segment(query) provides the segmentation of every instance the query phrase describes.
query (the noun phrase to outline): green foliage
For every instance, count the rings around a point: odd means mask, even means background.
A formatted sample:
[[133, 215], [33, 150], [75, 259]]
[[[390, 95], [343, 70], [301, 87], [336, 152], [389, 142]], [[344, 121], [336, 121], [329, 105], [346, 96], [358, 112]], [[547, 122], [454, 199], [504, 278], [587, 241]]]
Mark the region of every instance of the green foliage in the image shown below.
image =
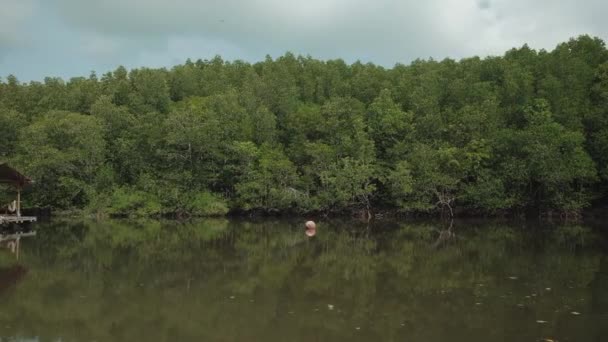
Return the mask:
[[371, 200], [377, 187], [373, 183], [375, 172], [373, 164], [369, 162], [354, 159], [346, 157], [329, 166], [328, 170], [321, 172], [320, 178], [323, 189], [320, 196], [325, 207], [336, 208], [348, 208], [354, 206], [361, 206], [367, 209], [371, 209]]
[[18, 146], [18, 137], [19, 133], [27, 124], [25, 115], [14, 110], [10, 110], [0, 107], [0, 160], [15, 153], [15, 150]]
[[240, 180], [236, 185], [237, 199], [239, 205], [245, 209], [266, 209], [270, 210], [283, 209], [288, 209], [298, 203], [303, 195], [297, 188], [298, 177], [295, 166], [285, 155], [281, 150], [264, 145], [259, 149], [252, 146], [242, 145], [242, 149], [249, 148], [240, 152], [247, 155], [247, 157], [252, 159], [244, 168]]
[[66, 81], [56, 78], [25, 84], [10, 75], [0, 85], [0, 158], [13, 164], [35, 179], [31, 204], [61, 208], [83, 208], [120, 215], [222, 214], [226, 209], [276, 211], [344, 211], [385, 207], [404, 211], [467, 210], [486, 212], [526, 209], [576, 211], [591, 204], [594, 199], [605, 200], [608, 190], [608, 52], [602, 40], [582, 35], [558, 46], [552, 51], [536, 51], [526, 46], [510, 50], [500, 57], [434, 60], [419, 60], [389, 69], [359, 62], [349, 65], [341, 60], [322, 61], [290, 54], [254, 64], [224, 61], [219, 57], [176, 65], [171, 69], [117, 69], [98, 78], [95, 73]]
[[377, 152], [379, 156], [383, 156], [389, 152], [395, 145], [406, 143], [410, 143], [414, 132], [413, 123], [413, 114], [402, 110], [398, 104], [393, 101], [390, 90], [384, 89], [369, 107], [368, 112], [368, 124], [370, 135], [376, 144]]
[[222, 216], [228, 213], [229, 208], [226, 202], [221, 198], [217, 196], [207, 192], [200, 192], [202, 193], [195, 194], [189, 204], [189, 208], [191, 213], [196, 216]]
[[512, 196], [518, 199], [518, 205], [538, 205], [550, 208], [573, 210], [583, 207], [588, 204], [590, 192], [585, 191], [585, 187], [593, 183], [596, 179], [597, 172], [594, 163], [583, 147], [584, 137], [582, 133], [568, 130], [558, 123], [554, 121], [545, 101], [537, 101], [534, 105], [526, 108], [524, 116], [526, 123], [522, 130], [514, 130], [508, 129], [502, 132], [496, 141], [498, 145], [497, 152], [505, 157], [500, 159], [500, 178], [505, 181]]
[[57, 111], [52, 111], [35, 120], [20, 132], [19, 146], [14, 163], [25, 170], [37, 181], [33, 186], [33, 194], [34, 203], [38, 205], [49, 205], [60, 208], [66, 208], [87, 205], [89, 189], [94, 183], [95, 176], [104, 162], [105, 141], [103, 137], [103, 129], [100, 121], [93, 117], [76, 113]]
[[429, 210], [438, 205], [450, 205], [458, 195], [458, 191], [465, 174], [465, 167], [460, 149], [452, 147], [442, 147], [435, 149], [427, 145], [417, 145], [408, 157], [407, 162], [398, 164], [398, 169], [392, 173], [392, 177], [401, 176], [405, 179], [399, 180], [402, 184], [396, 193], [401, 199], [401, 205], [403, 209]]
[[160, 200], [152, 194], [139, 190], [131, 188], [122, 187], [114, 190], [110, 199], [110, 205], [108, 209], [108, 214], [115, 216], [133, 216], [137, 217], [156, 216], [161, 215], [161, 207]]

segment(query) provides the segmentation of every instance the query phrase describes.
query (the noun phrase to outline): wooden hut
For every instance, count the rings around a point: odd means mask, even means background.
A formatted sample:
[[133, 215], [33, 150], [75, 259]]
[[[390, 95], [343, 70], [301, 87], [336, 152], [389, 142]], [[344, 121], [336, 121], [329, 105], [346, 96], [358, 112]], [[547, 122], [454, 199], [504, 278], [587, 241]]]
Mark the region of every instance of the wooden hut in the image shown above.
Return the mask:
[[16, 194], [16, 200], [6, 205], [0, 204], [3, 210], [0, 210], [0, 224], [17, 223], [24, 223], [36, 221], [36, 217], [28, 216], [21, 216], [21, 193], [24, 187], [32, 183], [32, 180], [7, 164], [3, 162], [0, 162], [0, 185], [5, 185], [15, 190]]

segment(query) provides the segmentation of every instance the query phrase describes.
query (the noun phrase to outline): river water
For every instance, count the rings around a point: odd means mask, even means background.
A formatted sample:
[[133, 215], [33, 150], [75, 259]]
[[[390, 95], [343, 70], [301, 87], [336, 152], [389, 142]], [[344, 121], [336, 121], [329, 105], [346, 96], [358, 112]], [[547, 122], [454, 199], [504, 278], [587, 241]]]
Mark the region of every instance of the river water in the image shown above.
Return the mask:
[[542, 224], [530, 222], [458, 221], [451, 224], [439, 221], [362, 223], [357, 221], [320, 220], [316, 237], [308, 238], [304, 233], [302, 220], [229, 220], [217, 219], [183, 223], [171, 221], [56, 221], [37, 224], [38, 236], [22, 239], [19, 260], [7, 250], [0, 251], [0, 341], [437, 341], [608, 341], [608, 259], [606, 237], [601, 228], [583, 224]]

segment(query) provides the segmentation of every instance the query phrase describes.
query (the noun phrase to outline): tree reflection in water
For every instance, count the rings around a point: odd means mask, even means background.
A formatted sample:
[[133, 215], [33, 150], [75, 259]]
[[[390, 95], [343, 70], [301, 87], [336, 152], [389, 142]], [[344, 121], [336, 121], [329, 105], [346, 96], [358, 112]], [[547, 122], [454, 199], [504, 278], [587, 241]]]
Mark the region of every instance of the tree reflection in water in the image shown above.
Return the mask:
[[[46, 340], [181, 341], [218, 340], [222, 341], [401, 340], [441, 341], [532, 340], [552, 337], [559, 340], [595, 340], [604, 327], [598, 320], [605, 318], [607, 305], [603, 295], [606, 258], [602, 250], [604, 239], [589, 227], [568, 225], [549, 227], [521, 224], [457, 222], [450, 226], [440, 222], [392, 223], [324, 222], [322, 230], [311, 240], [302, 233], [301, 223], [282, 220], [246, 221], [221, 219], [183, 223], [154, 221], [54, 222], [40, 225], [38, 237], [23, 242], [20, 264], [30, 272], [15, 286], [0, 293], [3, 309], [0, 315], [1, 337], [38, 336]], [[1, 261], [10, 269], [14, 259]], [[536, 320], [548, 321], [540, 326]]]

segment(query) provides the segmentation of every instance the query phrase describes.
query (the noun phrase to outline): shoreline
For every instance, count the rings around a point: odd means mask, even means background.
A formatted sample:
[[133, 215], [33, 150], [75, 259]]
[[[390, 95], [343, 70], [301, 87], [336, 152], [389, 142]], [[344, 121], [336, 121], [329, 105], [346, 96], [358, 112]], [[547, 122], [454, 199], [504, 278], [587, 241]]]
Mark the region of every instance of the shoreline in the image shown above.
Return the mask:
[[577, 222], [591, 220], [599, 220], [608, 218], [608, 209], [604, 206], [598, 206], [580, 210], [575, 213], [567, 213], [554, 210], [547, 210], [543, 211], [530, 209], [494, 211], [493, 213], [467, 210], [456, 210], [451, 218], [449, 214], [443, 213], [439, 210], [431, 211], [402, 211], [395, 209], [381, 209], [373, 211], [368, 218], [366, 210], [319, 211], [299, 212], [301, 211], [233, 210], [223, 215], [195, 215], [180, 213], [170, 213], [150, 216], [132, 215], [112, 215], [100, 213], [92, 213], [83, 209], [55, 210], [45, 209], [41, 215], [37, 215], [40, 219], [71, 218], [116, 219], [145, 219], [185, 221], [203, 219], [268, 219], [273, 218], [282, 219], [289, 218], [334, 219], [352, 219], [360, 221], [422, 220], [483, 220], [487, 219], [526, 220]]

